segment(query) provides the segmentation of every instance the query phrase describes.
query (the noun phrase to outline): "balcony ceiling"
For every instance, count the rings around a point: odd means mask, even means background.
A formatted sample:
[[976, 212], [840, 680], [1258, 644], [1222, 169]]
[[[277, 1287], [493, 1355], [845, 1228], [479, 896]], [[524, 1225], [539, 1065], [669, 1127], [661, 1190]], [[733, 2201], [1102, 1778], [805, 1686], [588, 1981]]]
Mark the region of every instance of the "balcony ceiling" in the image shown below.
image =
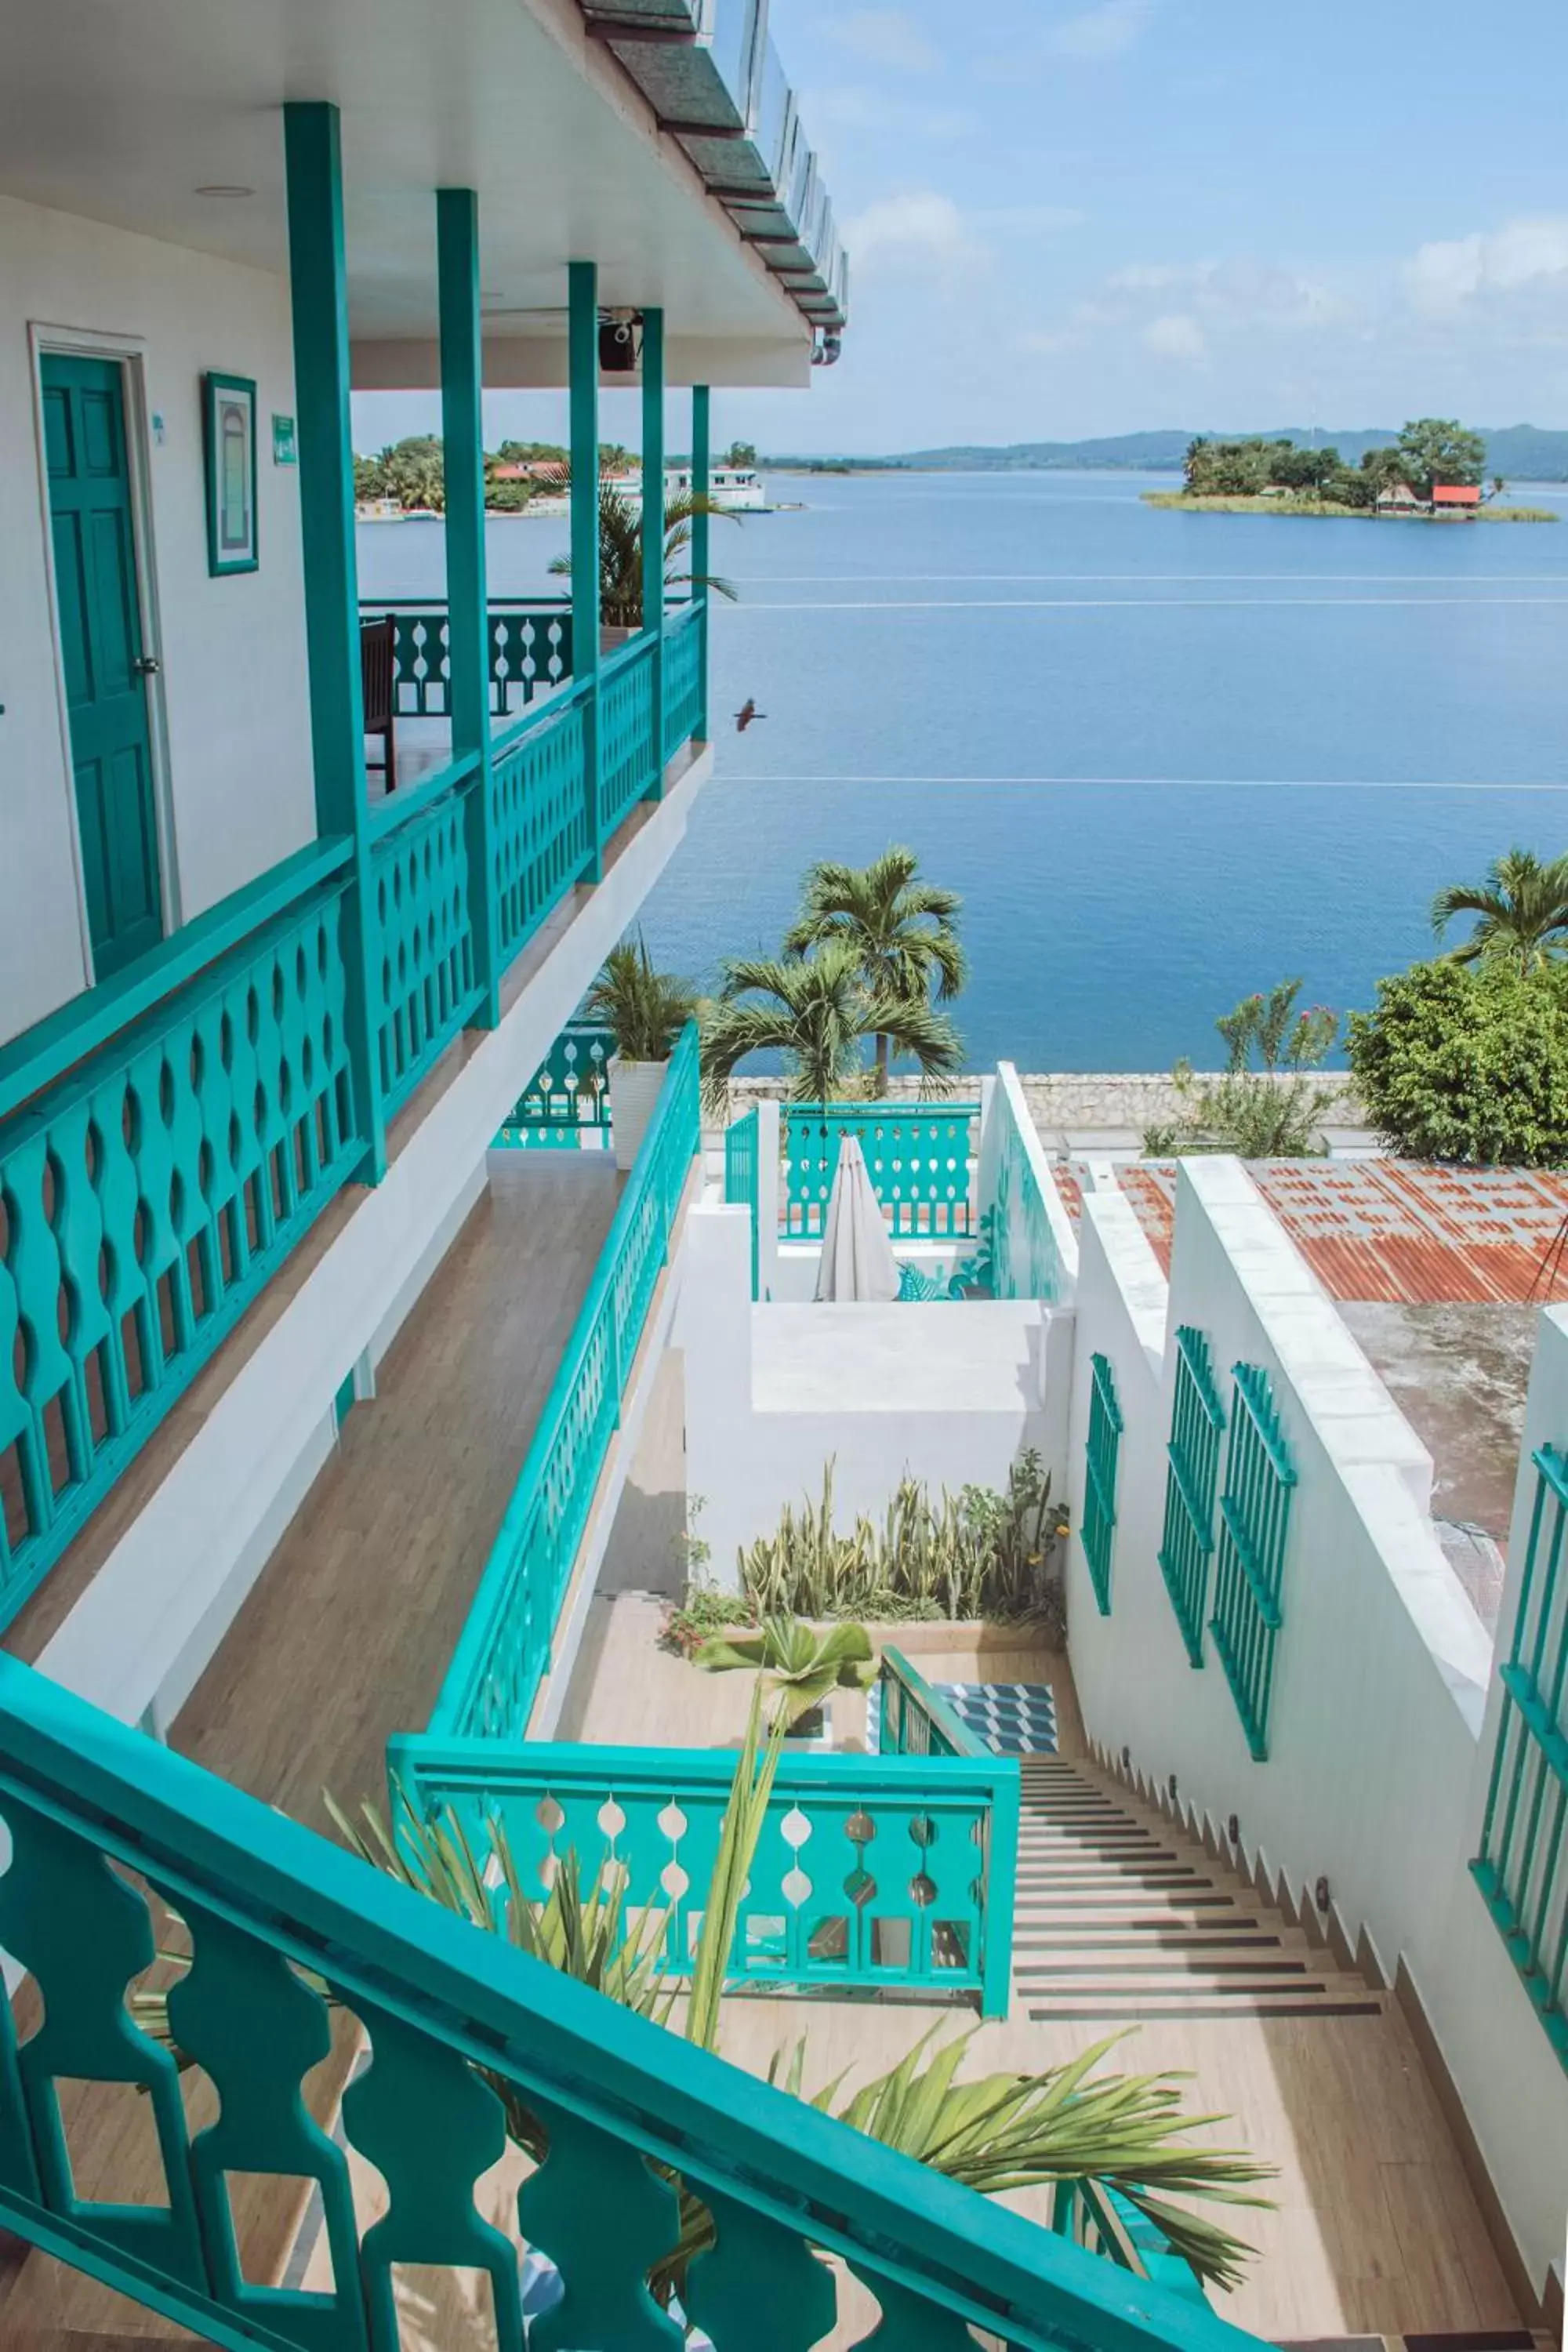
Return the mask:
[[[288, 268], [279, 104], [287, 98], [332, 100], [342, 109], [351, 317], [357, 381], [380, 384], [433, 382], [436, 316], [434, 188], [472, 184], [479, 193], [489, 381], [563, 382], [567, 261], [597, 258], [604, 304], [664, 306], [674, 381], [797, 383], [808, 373], [810, 331], [605, 48], [587, 37], [575, 0], [53, 0], [8, 11], [0, 91], [0, 192], [274, 272]], [[249, 196], [198, 195], [212, 185], [251, 189]]]

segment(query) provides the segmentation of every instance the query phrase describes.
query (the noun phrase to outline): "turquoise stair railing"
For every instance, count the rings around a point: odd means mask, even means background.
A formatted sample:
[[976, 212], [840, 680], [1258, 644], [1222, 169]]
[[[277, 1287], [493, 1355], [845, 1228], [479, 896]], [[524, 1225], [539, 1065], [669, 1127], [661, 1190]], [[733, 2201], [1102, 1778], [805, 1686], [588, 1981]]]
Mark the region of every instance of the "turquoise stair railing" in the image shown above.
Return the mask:
[[[1017, 1761], [984, 1754], [931, 1763], [918, 1756], [786, 1752], [782, 1757], [729, 1955], [734, 1982], [839, 1990], [921, 1990], [930, 1998], [979, 1996], [984, 2014], [1005, 2016], [1007, 2009], [1019, 1794]], [[413, 1736], [388, 1744], [395, 1812], [405, 1803], [423, 1822], [450, 1811], [480, 1852], [487, 1822], [500, 1822], [525, 1892], [542, 1900], [557, 1864], [573, 1853], [586, 1881], [608, 1860], [625, 1865], [629, 1904], [668, 1915], [663, 1963], [674, 1974], [689, 1970], [736, 1765], [732, 1750], [639, 1748]]]
[[[20, 2237], [234, 2352], [399, 2352], [398, 2271], [488, 2281], [497, 2352], [679, 2348], [699, 2327], [720, 2352], [796, 2352], [843, 2329], [858, 2342], [962, 2352], [975, 2327], [1020, 2352], [1220, 2352], [1252, 2344], [1203, 2304], [958, 2186], [553, 1971], [5, 1658], [0, 1660], [0, 1811], [10, 1855], [0, 1886], [0, 1945], [33, 1980], [42, 2021], [18, 2043], [8, 2003], [0, 2021], [0, 2220]], [[162, 2198], [144, 2205], [101, 2201], [78, 2192], [71, 2142], [127, 2093], [141, 2093], [162, 2169]], [[293, 2188], [319, 2216], [320, 2288], [251, 2279], [232, 2198], [259, 2175]], [[712, 2219], [712, 2242], [680, 2277], [678, 2312], [656, 2301], [648, 2278], [681, 2237], [677, 2180]], [[126, 1995], [170, 1945], [189, 1950], [167, 1999], [172, 2050], [142, 2025]], [[370, 2051], [333, 2115], [311, 2110], [310, 2076], [331, 2045], [356, 2023]], [[537, 2151], [515, 2193], [480, 2211], [475, 2188], [507, 2149], [509, 2114]], [[216, 2118], [196, 2124], [182, 2093], [182, 2055], [217, 2095]], [[878, 2326], [851, 2299], [859, 2287], [880, 2307]]]
[[746, 1206], [751, 1215], [751, 1294], [754, 1302], [758, 1298], [760, 1283], [759, 1183], [760, 1171], [759, 1115], [755, 1108], [728, 1127], [725, 1136], [724, 1198], [727, 1204]]
[[611, 1122], [607, 1066], [614, 1051], [614, 1033], [587, 1023], [572, 1023], [558, 1035], [546, 1059], [518, 1100], [496, 1139], [497, 1148], [512, 1149], [553, 1142], [576, 1144], [585, 1134], [598, 1139], [609, 1135]]
[[973, 1101], [928, 1104], [787, 1105], [781, 1124], [780, 1234], [791, 1240], [822, 1239], [842, 1140], [852, 1133], [859, 1142], [879, 1202], [895, 1236], [935, 1240], [966, 1236], [974, 1230], [972, 1202], [973, 1128], [980, 1108]]
[[521, 1738], [549, 1661], [552, 1639], [616, 1430], [647, 1314], [700, 1139], [697, 1033], [690, 1024], [677, 1045], [658, 1099], [479, 1587], [428, 1728], [445, 1735]]

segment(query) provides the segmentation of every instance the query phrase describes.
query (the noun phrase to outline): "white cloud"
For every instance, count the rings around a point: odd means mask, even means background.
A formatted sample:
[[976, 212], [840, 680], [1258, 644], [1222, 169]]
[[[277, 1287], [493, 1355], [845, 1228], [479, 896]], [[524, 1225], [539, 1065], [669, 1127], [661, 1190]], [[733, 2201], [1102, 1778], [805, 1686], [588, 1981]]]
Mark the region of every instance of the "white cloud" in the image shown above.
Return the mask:
[[1136, 46], [1152, 13], [1153, 0], [1100, 0], [1101, 4], [1066, 18], [1046, 31], [1042, 45], [1048, 54], [1089, 62], [1113, 60], [1125, 55]]
[[846, 52], [878, 65], [912, 72], [934, 73], [942, 63], [939, 53], [912, 18], [901, 9], [860, 8], [827, 21], [824, 27], [828, 38]]
[[858, 279], [914, 278], [950, 286], [969, 278], [989, 267], [992, 254], [952, 199], [938, 192], [921, 189], [878, 200], [845, 224], [844, 237]]
[[1192, 315], [1184, 313], [1169, 313], [1153, 320], [1142, 331], [1144, 347], [1155, 357], [1194, 365], [1205, 364], [1209, 356], [1208, 345], [1202, 329]]
[[1412, 310], [1431, 326], [1516, 334], [1528, 341], [1554, 341], [1568, 338], [1568, 216], [1543, 216], [1510, 221], [1493, 231], [1426, 244], [1403, 266], [1403, 288]]

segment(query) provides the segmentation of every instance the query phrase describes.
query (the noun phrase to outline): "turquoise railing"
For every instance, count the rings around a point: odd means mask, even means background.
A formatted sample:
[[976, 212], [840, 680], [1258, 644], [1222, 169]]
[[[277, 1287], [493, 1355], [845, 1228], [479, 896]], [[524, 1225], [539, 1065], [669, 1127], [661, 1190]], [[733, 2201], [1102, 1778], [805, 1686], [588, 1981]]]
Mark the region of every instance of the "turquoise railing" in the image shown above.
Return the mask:
[[498, 935], [502, 964], [510, 963], [557, 904], [582, 877], [595, 850], [585, 776], [589, 688], [579, 687], [496, 739], [492, 750], [492, 795]]
[[878, 1744], [879, 1752], [886, 1755], [971, 1759], [984, 1756], [989, 1752], [952, 1709], [895, 1647], [883, 1650], [879, 1665]]
[[1178, 1333], [1163, 1526], [1158, 1560], [1191, 1665], [1204, 1664], [1203, 1638], [1207, 1605], [1209, 1571], [1215, 1548], [1215, 1513], [1224, 1412], [1215, 1386], [1208, 1347], [1204, 1333], [1193, 1327], [1180, 1327]]
[[1117, 2190], [1102, 2181], [1084, 2179], [1058, 2182], [1052, 2199], [1051, 2228], [1076, 2244], [1206, 2308], [1202, 2286], [1189, 2264], [1173, 2252], [1163, 2231]]
[[[929, 1761], [919, 1756], [784, 1752], [780, 1761], [730, 1952], [730, 1977], [740, 1985], [979, 1996], [984, 2014], [1006, 2015], [1019, 1801], [1017, 1761], [985, 1754]], [[542, 1900], [566, 1854], [575, 1854], [584, 1883], [610, 1860], [625, 1867], [627, 1902], [668, 1916], [662, 1961], [672, 1974], [690, 1969], [734, 1772], [734, 1752], [412, 1736], [389, 1742], [388, 1765], [395, 1798], [422, 1820], [450, 1812], [479, 1852], [487, 1822], [500, 1823], [523, 1892]]]
[[1209, 1625], [1254, 1759], [1266, 1761], [1276, 1642], [1282, 1624], [1281, 1585], [1291, 1496], [1296, 1479], [1274, 1405], [1268, 1376], [1261, 1368], [1239, 1362], [1234, 1369], [1234, 1390], [1215, 1580], [1215, 1613]]
[[[523, 604], [490, 599], [488, 616], [487, 656], [491, 712], [496, 717], [513, 715], [573, 676], [572, 613], [570, 602]], [[389, 614], [393, 620], [395, 717], [450, 717], [448, 612], [443, 602], [361, 599], [361, 613], [365, 619]]]
[[1091, 1355], [1089, 1422], [1086, 1443], [1086, 1483], [1080, 1538], [1100, 1613], [1109, 1616], [1111, 1607], [1111, 1569], [1117, 1516], [1116, 1496], [1118, 1458], [1124, 1421], [1117, 1400], [1112, 1366], [1102, 1353]]
[[979, 1105], [959, 1102], [936, 1104], [788, 1105], [781, 1122], [780, 1234], [791, 1239], [821, 1239], [843, 1138], [853, 1133], [861, 1147], [876, 1195], [895, 1236], [936, 1240], [969, 1234], [973, 1229], [971, 1192], [972, 1129]]
[[676, 1046], [657, 1105], [480, 1581], [428, 1727], [440, 1735], [521, 1738], [549, 1661], [552, 1639], [619, 1416], [647, 1313], [700, 1138], [696, 1028], [689, 1024]]
[[686, 740], [701, 733], [703, 722], [702, 700], [702, 605], [698, 600], [667, 616], [664, 655], [665, 757], [668, 761]]
[[1068, 1257], [1072, 1246], [1065, 1212], [1044, 1160], [1017, 1077], [1009, 1065], [1000, 1066], [982, 1152], [980, 1205], [987, 1287], [994, 1298], [1060, 1301], [1070, 1296], [1077, 1269]]
[[477, 979], [465, 803], [481, 784], [477, 759], [461, 764], [433, 798], [393, 797], [378, 806], [371, 864], [374, 907], [373, 976], [378, 992], [372, 1007], [380, 1092], [389, 1112], [397, 1108], [479, 1006], [483, 994]]
[[[398, 2268], [420, 2265], [419, 2292], [488, 2280], [497, 2352], [557, 2352], [566, 2346], [680, 2346], [694, 2325], [722, 2352], [813, 2345], [852, 2325], [830, 2257], [871, 2293], [882, 2339], [957, 2352], [975, 2327], [1023, 2352], [1218, 2352], [1252, 2344], [1195, 2299], [1103, 2259], [882, 2146], [540, 1964], [7, 1658], [0, 1659], [0, 1813], [11, 1848], [0, 1891], [0, 1944], [36, 1981], [43, 2021], [18, 2046], [9, 2004], [0, 2004], [0, 2221], [25, 2239], [233, 2352], [399, 2352]], [[282, 2287], [247, 2279], [235, 2189], [263, 2175], [312, 2194], [331, 2268], [321, 2287]], [[133, 2092], [162, 2159], [163, 2200], [140, 2207], [82, 2197], [72, 2178], [71, 2140]], [[195, 2121], [174, 2053], [142, 2028], [125, 1996], [162, 1948], [187, 1938], [193, 1958], [168, 1997], [177, 2049], [217, 2095], [216, 2119]], [[678, 2244], [680, 2218], [672, 2174], [712, 2217], [714, 2242], [685, 2273], [678, 2317], [649, 2293], [648, 2272]], [[312, 2108], [311, 2073], [332, 2046], [334, 2007], [340, 2037], [360, 2030], [372, 2055], [343, 2093], [338, 2121]], [[543, 2154], [509, 2200], [479, 2210], [475, 2188], [507, 2149], [509, 2116]], [[355, 2206], [354, 2165], [379, 2185], [371, 2220]]]
[[342, 945], [346, 850], [331, 850], [297, 871], [306, 886], [301, 897], [36, 1095], [0, 1128], [0, 1618], [14, 1614], [297, 1242], [363, 1156], [363, 1109], [349, 1061]]
[[751, 1296], [755, 1301], [759, 1295], [760, 1237], [758, 1228], [759, 1192], [759, 1115], [755, 1108], [726, 1129], [724, 1196], [727, 1204], [747, 1206], [751, 1216]]
[[614, 1034], [606, 1028], [575, 1022], [560, 1034], [545, 1060], [514, 1106], [496, 1139], [500, 1148], [518, 1147], [531, 1141], [579, 1139], [583, 1134], [607, 1135], [611, 1123], [607, 1067], [614, 1050]]
[[638, 636], [606, 658], [602, 668], [599, 699], [601, 827], [605, 837], [618, 826], [631, 808], [658, 786], [664, 763], [655, 739], [654, 666], [657, 649], [651, 637]]
[[1568, 1915], [1562, 1866], [1568, 1814], [1568, 1740], [1563, 1728], [1563, 1702], [1568, 1682], [1568, 1578], [1563, 1575], [1565, 1537], [1568, 1533], [1568, 1455], [1544, 1444], [1531, 1455], [1536, 1479], [1526, 1552], [1507, 1658], [1498, 1672], [1501, 1689], [1479, 1853], [1471, 1867], [1558, 2058], [1568, 2066], [1568, 2019], [1563, 2007], [1564, 1975], [1568, 1969]]

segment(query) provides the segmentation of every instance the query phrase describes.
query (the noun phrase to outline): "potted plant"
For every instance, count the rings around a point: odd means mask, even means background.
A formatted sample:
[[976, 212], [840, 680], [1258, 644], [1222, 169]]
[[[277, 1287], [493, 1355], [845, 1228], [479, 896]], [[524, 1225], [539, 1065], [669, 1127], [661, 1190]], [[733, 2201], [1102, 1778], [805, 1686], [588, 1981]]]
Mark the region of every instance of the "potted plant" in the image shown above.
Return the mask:
[[610, 952], [584, 1003], [584, 1017], [602, 1023], [612, 1034], [615, 1050], [608, 1066], [612, 1136], [616, 1167], [624, 1171], [632, 1168], [653, 1111], [674, 1045], [695, 1008], [695, 995], [682, 980], [655, 971], [641, 936], [635, 941], [624, 940]]

